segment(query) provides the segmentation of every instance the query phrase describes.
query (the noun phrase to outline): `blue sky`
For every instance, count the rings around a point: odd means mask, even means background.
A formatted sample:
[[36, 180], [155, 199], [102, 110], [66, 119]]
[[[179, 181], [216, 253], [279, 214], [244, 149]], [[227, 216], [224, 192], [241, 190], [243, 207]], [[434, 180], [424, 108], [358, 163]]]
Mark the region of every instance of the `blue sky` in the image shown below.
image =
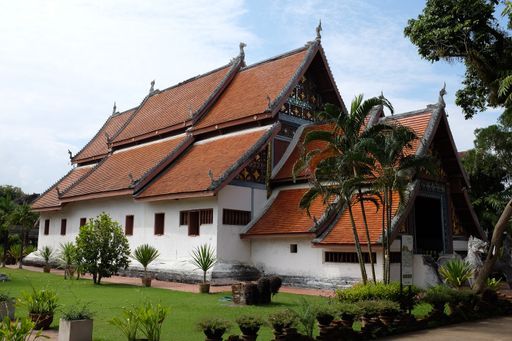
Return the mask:
[[474, 129], [495, 123], [498, 111], [487, 111], [467, 122], [454, 102], [454, 96], [465, 71], [461, 65], [443, 63], [431, 64], [418, 56], [415, 48], [402, 34], [408, 18], [417, 17], [424, 5], [424, 1], [314, 1], [310, 0], [292, 1], [186, 0], [164, 1], [47, 1], [29, 0], [4, 2], [0, 6], [0, 73], [0, 183], [20, 186], [25, 192], [42, 192], [71, 168], [66, 150], [77, 152], [96, 132], [111, 113], [113, 101], [121, 111], [138, 105], [148, 91], [150, 81], [156, 78], [156, 88], [164, 88], [224, 64], [238, 54], [238, 42], [247, 42], [246, 61], [252, 63], [296, 48], [315, 38], [315, 26], [322, 20], [322, 43], [339, 89], [346, 104], [359, 92], [371, 97], [383, 92], [392, 102], [397, 112], [419, 109], [437, 101], [439, 90], [446, 80], [448, 94], [445, 98], [451, 127], [459, 150], [471, 148]]

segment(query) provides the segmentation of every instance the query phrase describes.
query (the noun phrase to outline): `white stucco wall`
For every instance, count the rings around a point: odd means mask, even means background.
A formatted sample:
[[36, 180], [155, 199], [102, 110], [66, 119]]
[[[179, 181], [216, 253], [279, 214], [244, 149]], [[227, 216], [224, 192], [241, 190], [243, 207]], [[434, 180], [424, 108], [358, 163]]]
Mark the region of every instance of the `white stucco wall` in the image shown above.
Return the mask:
[[[324, 251], [331, 251], [355, 252], [353, 248], [332, 249], [313, 247], [310, 238], [269, 238], [259, 239], [252, 239], [251, 250], [251, 258], [254, 264], [266, 273], [278, 274], [288, 276], [295, 276], [314, 277], [320, 279], [330, 279], [335, 280], [346, 277], [355, 278], [360, 278], [360, 271], [358, 263], [336, 263], [324, 262]], [[376, 275], [378, 278], [382, 278], [382, 258], [380, 252], [377, 252]], [[290, 253], [290, 244], [297, 244], [297, 253]], [[368, 275], [371, 276], [371, 269], [368, 263], [366, 267]]]
[[242, 262], [251, 263], [251, 254], [250, 241], [240, 239], [240, 233], [244, 230], [245, 226], [239, 225], [226, 225], [222, 224], [222, 209], [229, 209], [251, 211], [253, 217], [260, 213], [266, 201], [266, 190], [262, 189], [229, 185], [222, 189], [218, 195], [218, 208], [219, 212], [218, 219], [218, 226], [217, 247], [219, 260], [229, 262]]
[[[140, 244], [147, 243], [158, 248], [161, 254], [160, 258], [162, 261], [183, 259], [188, 258], [192, 249], [201, 244], [206, 243], [217, 245], [216, 223], [218, 219], [217, 198], [208, 198], [151, 202], [136, 202], [130, 197], [116, 197], [116, 198], [92, 200], [66, 204], [61, 211], [53, 212], [41, 212], [38, 248], [48, 245], [58, 249], [61, 242], [74, 241], [79, 230], [80, 218], [92, 218], [97, 216], [102, 212], [106, 212], [115, 220], [119, 222], [124, 230], [125, 220], [125, 215], [134, 215], [134, 228], [132, 236], [127, 236], [132, 250]], [[213, 218], [214, 224], [200, 225], [200, 236], [188, 236], [188, 226], [179, 226], [179, 212], [183, 210], [202, 209], [213, 208]], [[154, 235], [154, 213], [165, 213], [164, 234], [160, 236]], [[67, 219], [67, 229], [65, 237], [60, 235], [60, 226], [62, 217]], [[49, 235], [44, 235], [44, 220], [50, 218], [50, 228]]]

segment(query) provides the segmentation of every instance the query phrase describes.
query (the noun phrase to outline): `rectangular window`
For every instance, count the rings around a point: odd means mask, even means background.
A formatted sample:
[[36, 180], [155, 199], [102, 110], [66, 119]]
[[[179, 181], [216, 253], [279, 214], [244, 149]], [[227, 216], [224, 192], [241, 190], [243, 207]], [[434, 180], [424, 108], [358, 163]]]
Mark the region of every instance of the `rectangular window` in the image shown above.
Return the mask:
[[191, 236], [197, 236], [199, 235], [200, 217], [200, 212], [198, 211], [190, 211], [188, 215], [188, 235]]
[[401, 252], [390, 252], [390, 263], [401, 263]]
[[60, 234], [62, 235], [66, 235], [67, 220], [65, 219], [61, 219], [61, 229]]
[[202, 225], [203, 224], [212, 224], [213, 222], [213, 209], [203, 209], [199, 211], [200, 215], [199, 223]]
[[297, 253], [298, 249], [297, 244], [290, 244], [290, 253]]
[[189, 211], [180, 211], [180, 225], [188, 225], [188, 217]]
[[165, 214], [163, 213], [155, 213], [154, 232], [155, 235], [163, 235], [164, 233], [164, 222]]
[[80, 222], [79, 227], [81, 227], [87, 224], [87, 218], [80, 218]]
[[133, 215], [126, 215], [125, 224], [125, 235], [133, 235], [134, 217]]
[[50, 223], [50, 219], [45, 219], [44, 224], [44, 235], [48, 235], [49, 233]]
[[249, 211], [238, 210], [228, 209], [223, 209], [223, 224], [228, 225], [246, 225], [250, 222], [251, 218], [251, 212]]
[[[357, 253], [353, 252], [325, 252], [324, 255], [324, 262], [341, 263], [358, 263], [358, 260]], [[363, 258], [365, 263], [370, 263], [370, 260], [369, 253], [363, 253]], [[373, 258], [375, 261], [376, 257], [376, 254], [372, 253]]]

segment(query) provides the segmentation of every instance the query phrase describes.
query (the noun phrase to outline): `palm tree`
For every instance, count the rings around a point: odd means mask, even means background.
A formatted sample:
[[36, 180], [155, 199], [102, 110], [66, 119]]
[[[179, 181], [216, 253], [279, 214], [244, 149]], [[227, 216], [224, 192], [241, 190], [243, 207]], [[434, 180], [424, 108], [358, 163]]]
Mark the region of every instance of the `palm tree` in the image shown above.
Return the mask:
[[194, 249], [191, 254], [192, 259], [191, 262], [195, 267], [203, 271], [203, 282], [200, 288], [201, 293], [209, 293], [209, 284], [206, 283], [206, 275], [207, 271], [211, 269], [216, 263], [215, 250], [211, 246], [207, 244], [203, 244]]
[[393, 193], [397, 193], [399, 198], [398, 209], [402, 208], [406, 198], [407, 185], [411, 182], [413, 176], [419, 171], [424, 171], [430, 174], [435, 174], [435, 164], [431, 156], [421, 156], [413, 154], [413, 143], [418, 140], [417, 135], [409, 128], [399, 125], [394, 125], [391, 129], [387, 129], [376, 135], [372, 141], [367, 146], [371, 156], [376, 162], [371, 180], [373, 189], [382, 194], [383, 215], [382, 220], [383, 270], [383, 278], [385, 283], [389, 283], [390, 279], [390, 264], [389, 260], [390, 248], [391, 226], [393, 214], [393, 205], [397, 205], [393, 202]]
[[9, 220], [10, 225], [15, 225], [20, 226], [21, 230], [21, 245], [19, 267], [21, 270], [22, 266], [22, 260], [24, 256], [23, 248], [24, 248], [26, 241], [25, 242], [26, 234], [27, 230], [33, 227], [38, 218], [38, 214], [34, 213], [31, 209], [29, 205], [23, 204], [15, 207], [14, 211], [10, 215], [8, 220]]
[[388, 128], [384, 125], [366, 126], [372, 111], [376, 106], [384, 106], [393, 111], [392, 105], [382, 96], [364, 100], [363, 95], [359, 95], [353, 100], [348, 114], [331, 105], [326, 105], [325, 110], [317, 114], [318, 119], [332, 126], [327, 130], [312, 130], [307, 133], [304, 140], [304, 145], [321, 142], [323, 147], [308, 152], [294, 165], [294, 176], [308, 168], [309, 172], [309, 179], [312, 186], [301, 202], [301, 207], [308, 209], [311, 204], [319, 196], [323, 197], [324, 203], [337, 202], [337, 210], [346, 205], [350, 217], [356, 250], [358, 256], [363, 282], [367, 281], [366, 269], [352, 208], [358, 201], [361, 207], [373, 281], [376, 282], [375, 270], [372, 247], [365, 210], [364, 201], [373, 200], [363, 189], [366, 184], [366, 178], [371, 173], [374, 161], [368, 155], [366, 147], [372, 140], [375, 135]]
[[143, 266], [144, 270], [144, 276], [142, 280], [144, 286], [151, 286], [151, 278], [148, 278], [147, 273], [147, 269], [148, 265], [158, 258], [160, 254], [157, 249], [152, 246], [148, 244], [142, 244], [136, 248], [131, 256], [131, 258], [136, 260]]
[[43, 258], [44, 264], [44, 272], [50, 272], [51, 267], [50, 263], [53, 259], [54, 251], [52, 247], [48, 246], [44, 246], [39, 250], [38, 251], [39, 255]]

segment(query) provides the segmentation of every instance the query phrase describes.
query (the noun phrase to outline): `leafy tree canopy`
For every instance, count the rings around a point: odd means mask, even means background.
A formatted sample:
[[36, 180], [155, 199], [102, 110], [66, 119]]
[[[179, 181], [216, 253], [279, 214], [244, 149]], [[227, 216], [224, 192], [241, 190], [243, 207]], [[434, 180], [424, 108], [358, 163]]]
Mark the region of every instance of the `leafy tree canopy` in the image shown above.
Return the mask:
[[112, 220], [108, 214], [102, 213], [96, 218], [91, 220], [85, 225], [80, 228], [80, 232], [76, 239], [77, 252], [77, 256], [81, 261], [84, 271], [91, 273], [95, 284], [100, 284], [102, 278], [111, 276], [115, 274], [121, 269], [126, 269], [129, 264], [129, 260], [130, 250], [128, 241], [119, 223]]
[[[506, 110], [512, 110], [512, 100], [507, 100], [512, 94], [512, 86], [505, 87], [504, 81], [508, 80], [512, 85], [512, 38], [510, 34], [512, 27], [512, 3], [508, 0], [428, 0], [422, 13], [415, 19], [410, 19], [404, 33], [418, 49], [419, 54], [424, 58], [432, 62], [441, 60], [448, 61], [462, 61], [466, 67], [465, 78], [463, 82], [463, 88], [458, 90], [456, 94], [456, 104], [461, 106], [467, 119], [473, 116], [478, 112], [485, 110], [487, 106], [494, 107], [505, 106]], [[496, 18], [502, 15], [507, 16], [509, 20], [507, 28], [501, 26]], [[505, 4], [505, 9], [497, 13], [499, 5]]]

